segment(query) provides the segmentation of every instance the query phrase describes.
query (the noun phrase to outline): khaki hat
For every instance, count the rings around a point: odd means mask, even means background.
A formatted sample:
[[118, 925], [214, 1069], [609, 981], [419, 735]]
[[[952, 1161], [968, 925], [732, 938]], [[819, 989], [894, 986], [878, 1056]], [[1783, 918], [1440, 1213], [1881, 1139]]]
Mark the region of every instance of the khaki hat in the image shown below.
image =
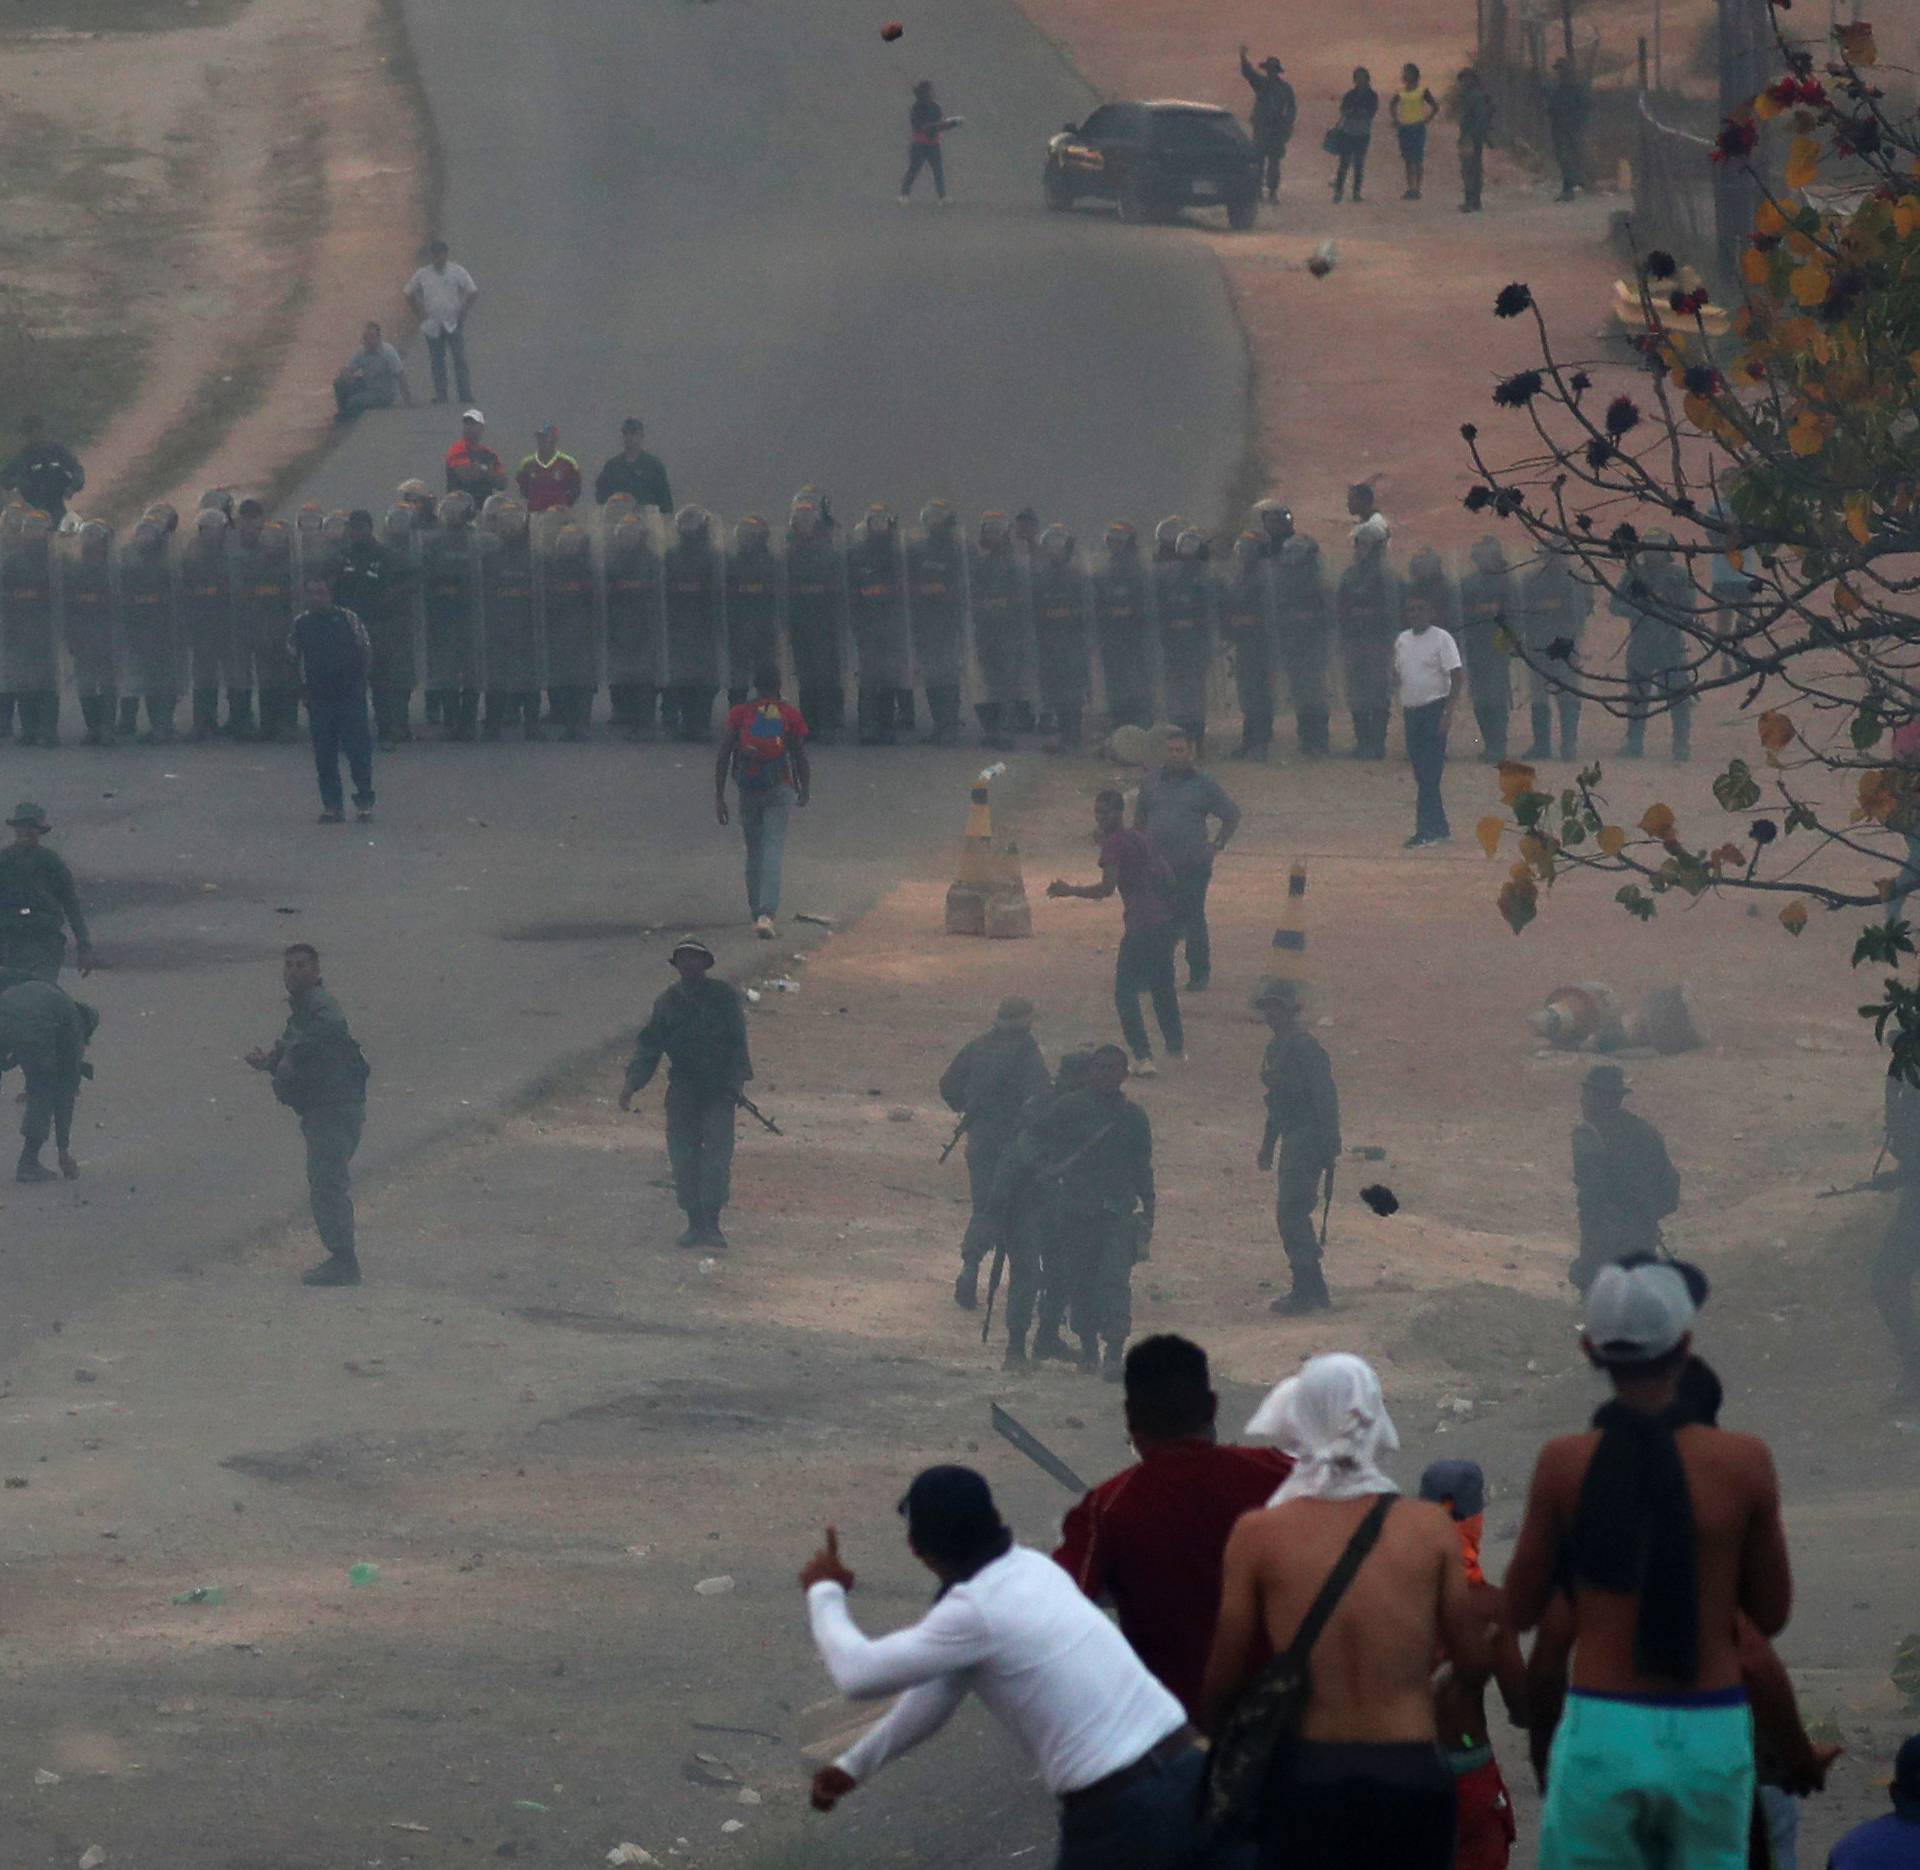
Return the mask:
[[1002, 1000], [996, 1011], [994, 1023], [997, 1028], [1020, 1030], [1027, 1030], [1032, 1024], [1036, 1015], [1036, 1008], [1030, 999], [1018, 996], [1011, 996]]
[[46, 812], [38, 803], [31, 801], [21, 801], [6, 822], [10, 828], [28, 828], [47, 833], [51, 828]]

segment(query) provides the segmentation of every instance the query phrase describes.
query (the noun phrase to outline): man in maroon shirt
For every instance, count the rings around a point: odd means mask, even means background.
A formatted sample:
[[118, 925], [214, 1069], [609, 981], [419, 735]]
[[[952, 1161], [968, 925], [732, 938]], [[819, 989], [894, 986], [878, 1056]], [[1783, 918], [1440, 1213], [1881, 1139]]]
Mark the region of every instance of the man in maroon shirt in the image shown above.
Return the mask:
[[1229, 1532], [1242, 1514], [1265, 1506], [1292, 1469], [1291, 1458], [1276, 1450], [1218, 1446], [1215, 1438], [1217, 1406], [1204, 1350], [1179, 1336], [1161, 1335], [1142, 1340], [1127, 1353], [1124, 1374], [1125, 1420], [1140, 1461], [1091, 1490], [1068, 1514], [1055, 1557], [1091, 1599], [1112, 1601], [1122, 1631], [1147, 1668], [1198, 1718], [1202, 1681], [1221, 1593], [1223, 1555]]
[[582, 475], [578, 462], [559, 448], [558, 424], [547, 422], [537, 430], [534, 450], [520, 464], [516, 478], [521, 497], [530, 514], [570, 508], [578, 501], [582, 490]]
[[1153, 1057], [1139, 1003], [1143, 991], [1149, 994], [1170, 1062], [1184, 1058], [1184, 1034], [1175, 977], [1174, 953], [1181, 926], [1174, 898], [1172, 871], [1156, 845], [1144, 833], [1124, 827], [1125, 801], [1119, 790], [1107, 789], [1097, 794], [1094, 805], [1102, 880], [1096, 884], [1078, 886], [1057, 878], [1048, 885], [1048, 897], [1103, 900], [1118, 892], [1123, 904], [1123, 933], [1116, 958], [1114, 997], [1123, 1033], [1134, 1060], [1132, 1076], [1154, 1076]]

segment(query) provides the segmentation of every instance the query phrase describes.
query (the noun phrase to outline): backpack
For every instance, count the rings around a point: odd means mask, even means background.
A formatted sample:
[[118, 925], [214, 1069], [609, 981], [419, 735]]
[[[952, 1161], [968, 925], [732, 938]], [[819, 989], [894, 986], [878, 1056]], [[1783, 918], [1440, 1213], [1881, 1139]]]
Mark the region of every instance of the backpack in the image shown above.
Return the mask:
[[785, 715], [781, 704], [773, 699], [753, 704], [739, 731], [739, 780], [742, 785], [763, 786], [784, 780], [788, 741]]

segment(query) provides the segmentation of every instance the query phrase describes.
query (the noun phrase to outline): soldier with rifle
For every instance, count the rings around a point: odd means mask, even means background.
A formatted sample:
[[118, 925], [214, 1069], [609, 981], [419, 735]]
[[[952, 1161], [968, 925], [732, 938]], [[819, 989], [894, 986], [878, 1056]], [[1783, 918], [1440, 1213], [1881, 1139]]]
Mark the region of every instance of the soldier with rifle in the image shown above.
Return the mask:
[[1008, 1272], [1007, 1345], [1002, 1367], [1011, 1371], [1028, 1369], [1027, 1338], [1037, 1307], [1041, 1324], [1033, 1342], [1033, 1362], [1074, 1359], [1058, 1333], [1067, 1298], [1064, 1287], [1049, 1277], [1049, 1254], [1056, 1218], [1050, 1194], [1038, 1177], [1044, 1121], [1057, 1104], [1086, 1085], [1091, 1049], [1077, 1048], [1062, 1055], [1055, 1077], [1031, 1095], [1019, 1115], [1018, 1125], [1003, 1153], [986, 1201], [984, 1230], [993, 1243], [993, 1259], [982, 1331], [983, 1345], [990, 1334], [993, 1306], [1003, 1271]]
[[948, 1108], [960, 1114], [960, 1122], [941, 1160], [964, 1135], [972, 1211], [962, 1245], [962, 1267], [954, 1285], [954, 1302], [967, 1311], [977, 1307], [980, 1266], [990, 1247], [989, 1200], [997, 1170], [1029, 1099], [1049, 1086], [1048, 1068], [1031, 1031], [1036, 1009], [1026, 997], [1008, 997], [999, 1004], [992, 1027], [963, 1046], [942, 1075], [938, 1090]]
[[670, 1062], [666, 1101], [667, 1141], [677, 1198], [689, 1222], [676, 1244], [691, 1248], [726, 1248], [718, 1220], [730, 1197], [730, 1172], [735, 1140], [734, 1111], [745, 1106], [743, 1088], [752, 1076], [742, 998], [731, 984], [710, 977], [716, 956], [705, 944], [689, 935], [676, 944], [669, 957], [679, 979], [657, 998], [648, 1021], [639, 1034], [618, 1101], [621, 1111], [631, 1110], [634, 1096], [651, 1081], [663, 1056]]
[[[1272, 1033], [1261, 1065], [1267, 1116], [1257, 1160], [1260, 1170], [1272, 1170], [1279, 1147], [1276, 1219], [1291, 1276], [1291, 1290], [1269, 1307], [1282, 1316], [1299, 1316], [1331, 1306], [1322, 1265], [1335, 1168], [1341, 1147], [1338, 1095], [1326, 1050], [1299, 1022], [1300, 994], [1292, 981], [1273, 979], [1261, 986], [1252, 1003]], [[1316, 1229], [1314, 1207], [1322, 1208]]]
[[1569, 1270], [1569, 1280], [1583, 1295], [1602, 1266], [1638, 1254], [1659, 1254], [1664, 1246], [1660, 1223], [1679, 1206], [1679, 1179], [1658, 1129], [1622, 1107], [1629, 1088], [1621, 1066], [1605, 1063], [1592, 1066], [1581, 1083], [1581, 1119], [1572, 1136], [1573, 1173], [1579, 1224], [1579, 1247]]

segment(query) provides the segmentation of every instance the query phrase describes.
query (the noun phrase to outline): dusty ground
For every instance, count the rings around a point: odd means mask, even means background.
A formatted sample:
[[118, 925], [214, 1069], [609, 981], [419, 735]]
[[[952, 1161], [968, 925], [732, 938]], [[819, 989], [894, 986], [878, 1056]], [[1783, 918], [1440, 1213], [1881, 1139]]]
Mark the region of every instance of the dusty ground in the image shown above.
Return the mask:
[[[287, 1283], [310, 1249], [299, 1232], [206, 1278], [170, 1278], [73, 1317], [11, 1376], [0, 1409], [14, 1478], [0, 1648], [14, 1686], [0, 1729], [14, 1800], [12, 1865], [62, 1864], [96, 1841], [126, 1865], [178, 1863], [185, 1840], [220, 1839], [219, 1864], [466, 1863], [486, 1853], [588, 1865], [624, 1839], [695, 1862], [977, 1863], [1039, 1836], [1045, 1813], [997, 1739], [968, 1728], [964, 1770], [937, 1749], [879, 1785], [829, 1834], [801, 1809], [807, 1764], [847, 1723], [809, 1658], [790, 1572], [823, 1518], [845, 1528], [875, 1621], [903, 1619], [923, 1597], [898, 1550], [891, 1508], [902, 1475], [928, 1458], [978, 1459], [1030, 1538], [1048, 1537], [1064, 1498], [986, 1433], [985, 1401], [999, 1394], [1084, 1473], [1119, 1462], [1111, 1392], [1060, 1370], [1009, 1380], [947, 1295], [964, 1214], [961, 1164], [935, 1165], [948, 1121], [932, 1090], [941, 1063], [1008, 989], [1036, 995], [1047, 1049], [1107, 1033], [1115, 909], [1041, 899], [1047, 876], [1088, 872], [1084, 800], [1105, 769], [1083, 761], [1048, 772], [1019, 824], [1037, 937], [1004, 946], [942, 936], [940, 859], [808, 959], [752, 1015], [758, 1096], [789, 1137], [743, 1134], [728, 1256], [710, 1261], [673, 1250], [656, 1100], [621, 1119], [611, 1056], [526, 1114], [368, 1190], [362, 1209], [369, 1286], [320, 1304]], [[1192, 1063], [1147, 1085], [1163, 1192], [1153, 1260], [1135, 1276], [1139, 1328], [1190, 1331], [1219, 1359], [1233, 1415], [1306, 1351], [1347, 1345], [1379, 1358], [1408, 1443], [1401, 1472], [1449, 1446], [1473, 1451], [1494, 1480], [1496, 1548], [1508, 1536], [1533, 1447], [1592, 1405], [1569, 1335], [1567, 1137], [1582, 1060], [1538, 1056], [1523, 1015], [1563, 978], [1688, 982], [1707, 1050], [1632, 1064], [1637, 1106], [1667, 1129], [1686, 1187], [1673, 1239], [1716, 1279], [1702, 1344], [1729, 1377], [1729, 1419], [1765, 1430], [1780, 1454], [1803, 1600], [1786, 1645], [1811, 1717], [1837, 1727], [1851, 1754], [1809, 1816], [1809, 1855], [1880, 1799], [1874, 1780], [1904, 1721], [1887, 1669], [1910, 1619], [1913, 1429], [1884, 1415], [1887, 1362], [1862, 1289], [1875, 1205], [1814, 1202], [1871, 1158], [1877, 1070], [1835, 950], [1714, 903], [1640, 930], [1595, 892], [1564, 893], [1525, 940], [1508, 936], [1489, 905], [1497, 872], [1471, 844], [1384, 858], [1411, 812], [1407, 774], [1332, 763], [1228, 771], [1248, 818], [1215, 886], [1216, 991], [1189, 1004]], [[1348, 1140], [1387, 1156], [1344, 1166], [1329, 1256], [1338, 1309], [1304, 1325], [1274, 1321], [1270, 1181], [1254, 1169], [1261, 1032], [1246, 1012], [1293, 858], [1306, 860], [1315, 1021], [1340, 1073]], [[1371, 1178], [1395, 1188], [1403, 1212], [1380, 1221], [1354, 1195]], [[1708, 811], [1699, 768], [1669, 790], [1683, 815]], [[1485, 775], [1462, 765], [1451, 791], [1464, 821]], [[220, 1607], [169, 1601], [211, 1584]]]
[[332, 406], [327, 384], [369, 314], [401, 333], [399, 292], [422, 232], [428, 169], [384, 0], [311, 8], [286, 0], [248, 0], [238, 7], [164, 8], [160, 29], [128, 31], [124, 6], [36, 9], [87, 29], [27, 22], [0, 37], [0, 98], [6, 102], [9, 197], [0, 207], [0, 251], [7, 253], [18, 401], [50, 395], [50, 415], [84, 442], [90, 481], [84, 508], [121, 520], [151, 497], [191, 498], [205, 481], [198, 471], [216, 451], [222, 481], [263, 490], [325, 439]]

